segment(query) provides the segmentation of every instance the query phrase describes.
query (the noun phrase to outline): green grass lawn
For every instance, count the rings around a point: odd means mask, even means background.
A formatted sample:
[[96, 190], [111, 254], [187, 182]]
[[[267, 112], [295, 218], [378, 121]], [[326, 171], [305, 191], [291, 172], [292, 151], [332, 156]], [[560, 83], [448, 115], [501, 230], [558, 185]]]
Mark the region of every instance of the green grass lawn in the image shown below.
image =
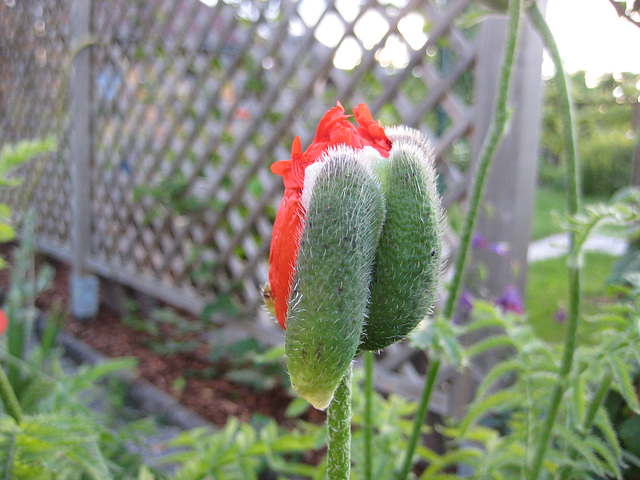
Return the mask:
[[[528, 281], [525, 302], [525, 307], [529, 320], [542, 338], [548, 341], [563, 341], [565, 324], [556, 320], [556, 314], [560, 311], [566, 312], [568, 296], [566, 256], [560, 257], [534, 263], [529, 266]], [[607, 301], [605, 293], [606, 288], [605, 283], [617, 258], [606, 254], [593, 252], [585, 254], [585, 261], [582, 274], [583, 314], [595, 314], [599, 309], [599, 305]], [[587, 339], [589, 335], [588, 326], [582, 322], [578, 335], [581, 340]]]

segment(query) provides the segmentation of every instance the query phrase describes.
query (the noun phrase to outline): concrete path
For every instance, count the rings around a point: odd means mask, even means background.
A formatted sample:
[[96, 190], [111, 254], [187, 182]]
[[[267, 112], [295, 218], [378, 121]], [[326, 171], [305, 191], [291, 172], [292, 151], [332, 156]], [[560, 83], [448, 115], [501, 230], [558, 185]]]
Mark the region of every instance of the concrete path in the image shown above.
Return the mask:
[[[528, 262], [531, 263], [561, 256], [566, 254], [568, 250], [569, 237], [567, 233], [562, 233], [554, 235], [532, 242], [529, 247], [528, 254]], [[585, 244], [586, 251], [594, 251], [601, 252], [616, 256], [621, 256], [626, 250], [627, 243], [624, 239], [606, 236], [597, 234], [590, 237]]]

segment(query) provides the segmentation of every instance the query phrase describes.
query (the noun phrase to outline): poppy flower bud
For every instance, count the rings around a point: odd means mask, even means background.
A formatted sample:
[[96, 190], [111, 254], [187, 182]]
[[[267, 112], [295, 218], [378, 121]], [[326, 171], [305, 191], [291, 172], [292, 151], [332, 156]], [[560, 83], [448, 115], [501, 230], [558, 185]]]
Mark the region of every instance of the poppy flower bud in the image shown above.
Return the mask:
[[300, 243], [287, 318], [285, 340], [287, 363], [293, 389], [318, 409], [327, 408], [337, 387], [357, 353], [366, 315], [374, 256], [384, 217], [384, 198], [370, 168], [360, 162], [356, 151], [347, 147], [339, 147], [326, 152], [324, 160], [307, 169], [302, 199], [306, 212], [305, 224]]
[[386, 130], [392, 142], [391, 157], [384, 163], [386, 171], [375, 170], [384, 186], [386, 205], [386, 218], [377, 248], [370, 294], [369, 315], [363, 332], [361, 350], [379, 350], [404, 338], [427, 316], [434, 302], [442, 267], [442, 239], [441, 224], [443, 217], [433, 158], [428, 142], [420, 132], [403, 126]]
[[274, 223], [270, 254], [269, 284], [264, 288], [265, 302], [285, 330], [285, 351], [293, 389], [318, 409], [326, 408], [358, 350], [381, 349], [403, 338], [426, 317], [434, 301], [440, 275], [442, 258], [441, 209], [432, 157], [427, 141], [419, 132], [401, 126], [386, 130], [373, 119], [366, 105], [360, 104], [353, 110], [357, 126], [350, 122], [339, 103], [322, 117], [311, 145], [303, 153], [299, 138], [293, 141], [291, 159], [274, 163], [271, 170], [284, 178], [285, 192]]

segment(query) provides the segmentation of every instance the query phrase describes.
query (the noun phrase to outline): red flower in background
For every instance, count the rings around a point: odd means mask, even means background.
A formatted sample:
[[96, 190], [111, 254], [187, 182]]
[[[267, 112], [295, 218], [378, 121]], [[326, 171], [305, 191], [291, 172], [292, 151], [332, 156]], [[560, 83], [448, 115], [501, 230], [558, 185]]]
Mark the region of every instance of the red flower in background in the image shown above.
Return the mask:
[[292, 143], [291, 159], [275, 162], [271, 167], [272, 172], [283, 177], [285, 188], [284, 197], [279, 207], [274, 224], [270, 250], [270, 268], [269, 272], [270, 294], [275, 304], [276, 317], [280, 325], [285, 328], [287, 311], [304, 222], [305, 212], [302, 203], [302, 194], [306, 168], [321, 159], [322, 155], [327, 149], [340, 145], [346, 145], [357, 150], [367, 147], [374, 147], [383, 157], [388, 157], [392, 145], [379, 122], [375, 122], [367, 106], [362, 103], [353, 109], [357, 126], [347, 120], [351, 115], [345, 115], [343, 106], [338, 102], [336, 107], [329, 110], [320, 120], [313, 143], [302, 153], [300, 138], [296, 137]]
[[8, 327], [9, 320], [4, 310], [0, 309], [0, 336], [5, 333]]

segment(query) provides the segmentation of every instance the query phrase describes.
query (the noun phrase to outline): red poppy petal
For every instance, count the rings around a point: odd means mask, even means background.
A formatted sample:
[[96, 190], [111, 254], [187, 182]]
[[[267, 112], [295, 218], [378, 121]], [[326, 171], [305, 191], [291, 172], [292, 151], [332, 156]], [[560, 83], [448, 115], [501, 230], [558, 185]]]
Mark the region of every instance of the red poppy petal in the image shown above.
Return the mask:
[[301, 200], [301, 192], [291, 189], [286, 191], [277, 213], [273, 229], [270, 252], [270, 260], [269, 279], [272, 295], [274, 299], [277, 319], [281, 326], [285, 328], [288, 305], [303, 225], [304, 211]]
[[291, 166], [291, 160], [281, 160], [273, 163], [270, 168], [272, 172], [274, 174], [282, 176], [286, 170], [290, 168]]
[[9, 321], [7, 316], [4, 310], [0, 309], [0, 335], [4, 334], [6, 331], [8, 327]]

